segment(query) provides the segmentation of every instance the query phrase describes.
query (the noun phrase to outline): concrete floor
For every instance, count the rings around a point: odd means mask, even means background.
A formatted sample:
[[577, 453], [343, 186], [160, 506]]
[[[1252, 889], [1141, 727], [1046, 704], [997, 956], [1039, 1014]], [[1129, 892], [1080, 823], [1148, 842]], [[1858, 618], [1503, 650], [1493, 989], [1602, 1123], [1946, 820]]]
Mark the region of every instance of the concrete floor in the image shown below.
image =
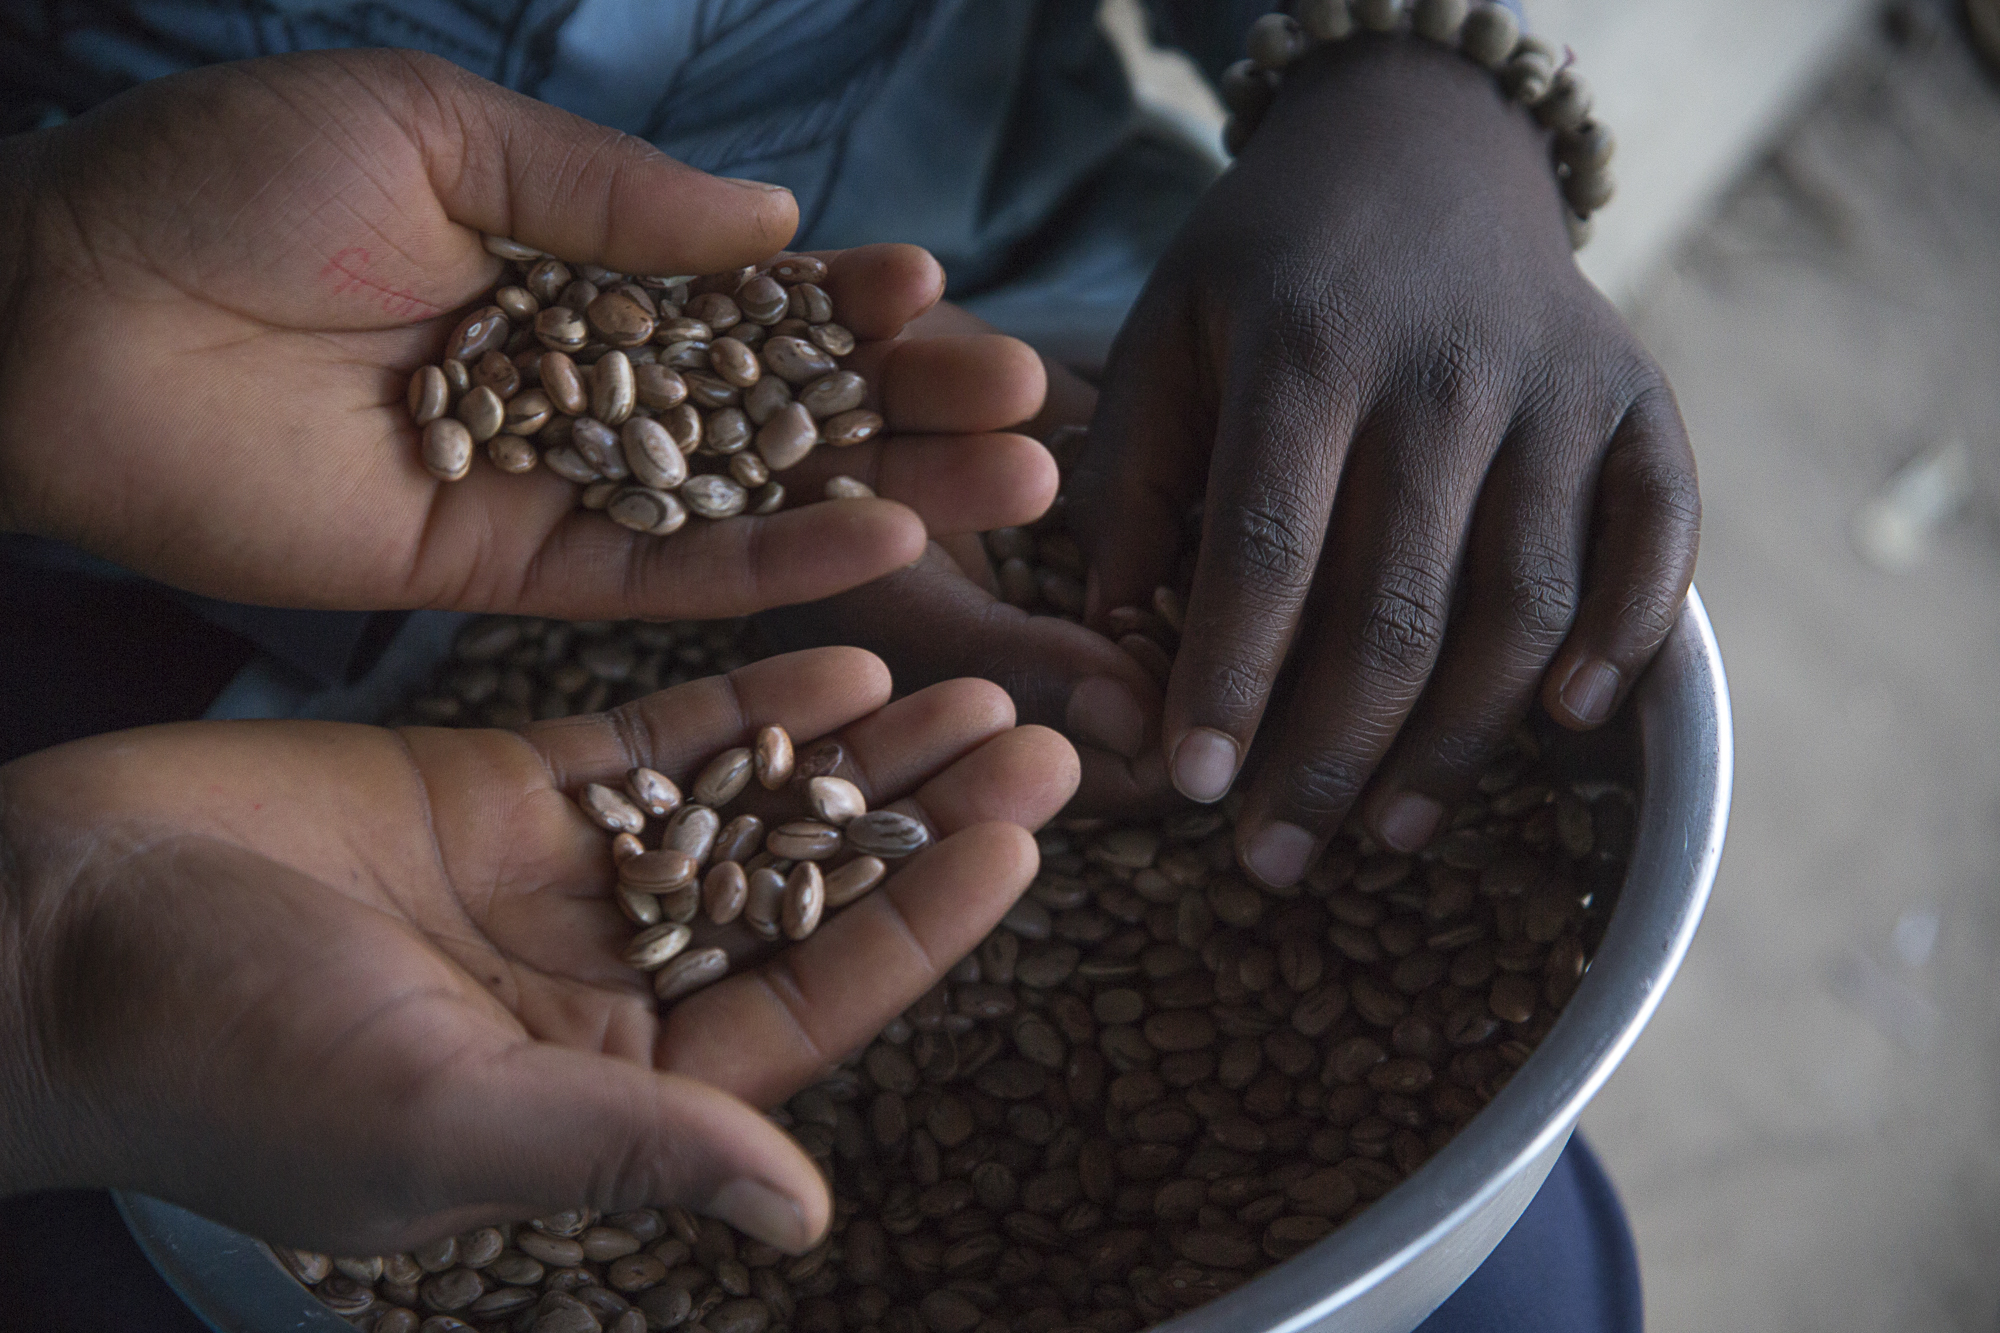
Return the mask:
[[[1731, 835], [1713, 904], [1685, 968], [1650, 1029], [1584, 1121], [1632, 1209], [1655, 1333], [1725, 1330], [1993, 1330], [2000, 1327], [2000, 750], [2000, 264], [2000, 88], [1947, 28], [1932, 43], [1897, 49], [1881, 38], [1858, 45], [1768, 159], [1737, 186], [1715, 221], [1644, 289], [1634, 318], [1674, 380], [1701, 459], [1706, 520], [1698, 579], [1721, 639], [1735, 697], [1738, 763]], [[1910, 456], [1956, 434], [1966, 443], [1974, 493], [1914, 570], [1891, 574], [1864, 562], [1849, 534], [1853, 515]]]

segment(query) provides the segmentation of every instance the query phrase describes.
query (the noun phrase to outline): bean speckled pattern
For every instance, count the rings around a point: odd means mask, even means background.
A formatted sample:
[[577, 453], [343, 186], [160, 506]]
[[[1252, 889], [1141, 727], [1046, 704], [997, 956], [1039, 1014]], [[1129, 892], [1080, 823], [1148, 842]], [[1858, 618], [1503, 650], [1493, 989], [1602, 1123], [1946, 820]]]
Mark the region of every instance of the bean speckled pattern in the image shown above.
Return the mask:
[[844, 449], [880, 432], [883, 418], [865, 406], [871, 388], [861, 375], [838, 364], [856, 347], [823, 285], [826, 265], [812, 257], [783, 253], [759, 268], [693, 278], [649, 278], [566, 264], [506, 238], [487, 236], [487, 251], [508, 264], [492, 292], [457, 322], [438, 363], [417, 368], [409, 381], [407, 407], [421, 437], [420, 462], [439, 481], [461, 481], [478, 465], [480, 451], [502, 473], [521, 474], [546, 469], [579, 487], [577, 503], [638, 534], [667, 537], [694, 519], [709, 522], [774, 513], [792, 503], [858, 497], [866, 487], [792, 493], [769, 475], [793, 468], [821, 445]]

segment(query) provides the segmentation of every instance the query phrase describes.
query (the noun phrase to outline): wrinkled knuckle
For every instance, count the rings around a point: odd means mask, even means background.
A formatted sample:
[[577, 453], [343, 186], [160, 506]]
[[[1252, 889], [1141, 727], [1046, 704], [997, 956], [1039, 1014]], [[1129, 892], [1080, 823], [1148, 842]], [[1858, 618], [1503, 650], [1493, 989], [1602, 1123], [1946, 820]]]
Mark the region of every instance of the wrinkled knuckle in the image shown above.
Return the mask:
[[1231, 715], [1253, 714], [1263, 701], [1268, 687], [1267, 678], [1256, 661], [1232, 655], [1229, 659], [1215, 663], [1202, 676], [1203, 694], [1212, 705]]
[[1559, 641], [1568, 631], [1578, 610], [1578, 590], [1562, 559], [1551, 552], [1524, 552], [1513, 564], [1506, 576], [1507, 605], [1514, 628], [1535, 645], [1546, 645]]
[[1358, 756], [1338, 751], [1323, 751], [1298, 760], [1285, 776], [1285, 790], [1288, 804], [1295, 813], [1312, 822], [1331, 823], [1344, 815], [1365, 783], [1372, 765]]
[[1317, 544], [1317, 534], [1308, 532], [1298, 516], [1273, 506], [1253, 503], [1237, 511], [1232, 555], [1240, 577], [1260, 590], [1276, 596], [1301, 591], [1307, 581]]
[[1683, 538], [1699, 532], [1701, 504], [1697, 480], [1691, 470], [1674, 461], [1654, 459], [1634, 464], [1627, 479], [1637, 503], [1647, 512], [1660, 516]]
[[1358, 627], [1357, 646], [1365, 668], [1406, 687], [1416, 687], [1427, 678], [1444, 638], [1449, 592], [1445, 579], [1433, 571], [1409, 570], [1384, 581], [1369, 597]]
[[1495, 736], [1476, 728], [1454, 728], [1436, 733], [1430, 739], [1426, 748], [1431, 766], [1455, 777], [1468, 779], [1483, 771], [1492, 759], [1496, 748]]
[[1416, 358], [1410, 374], [1410, 388], [1429, 406], [1456, 420], [1484, 414], [1493, 404], [1503, 377], [1493, 372], [1497, 359], [1488, 345], [1486, 338], [1469, 326], [1453, 325], [1443, 332]]
[[1282, 511], [1266, 506], [1247, 506], [1237, 514], [1239, 524], [1238, 549], [1246, 564], [1277, 574], [1291, 573], [1310, 556], [1308, 541], [1295, 519]]
[[630, 173], [642, 164], [635, 161], [631, 149], [633, 137], [617, 130], [602, 126], [589, 140], [578, 145], [571, 168], [572, 175], [577, 182], [601, 182], [614, 192], [625, 187], [631, 178]]
[[1648, 580], [1632, 587], [1619, 602], [1615, 615], [1621, 639], [1649, 649], [1663, 641], [1671, 630], [1678, 616], [1680, 601], [1679, 588]]
[[1675, 394], [1663, 370], [1643, 348], [1635, 346], [1620, 356], [1616, 364], [1619, 369], [1606, 377], [1607, 387], [1626, 404], [1628, 413], [1659, 428], [1678, 427], [1680, 420]]

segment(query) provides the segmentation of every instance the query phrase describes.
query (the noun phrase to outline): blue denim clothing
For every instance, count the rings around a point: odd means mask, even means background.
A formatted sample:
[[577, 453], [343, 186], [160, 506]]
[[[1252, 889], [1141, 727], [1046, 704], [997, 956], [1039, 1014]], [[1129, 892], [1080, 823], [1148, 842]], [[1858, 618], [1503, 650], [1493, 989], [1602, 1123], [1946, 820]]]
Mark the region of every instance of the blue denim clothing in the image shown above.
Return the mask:
[[[205, 63], [317, 48], [389, 45], [432, 51], [484, 77], [654, 142], [670, 154], [705, 170], [784, 183], [800, 200], [802, 246], [830, 248], [890, 239], [923, 244], [945, 264], [953, 295], [1037, 342], [1102, 347], [1214, 168], [1197, 154], [1144, 135], [1122, 65], [1095, 23], [1096, 0], [49, 0], [0, 20], [0, 69], [17, 88], [30, 70], [45, 70], [46, 96], [73, 113], [121, 86]], [[1243, 27], [1269, 0], [1169, 1], [1168, 10], [1215, 10], [1213, 64], [1242, 41]]]
[[[73, 113], [131, 83], [207, 63], [325, 47], [394, 46], [431, 51], [493, 81], [642, 137], [701, 169], [783, 183], [801, 202], [800, 246], [833, 248], [889, 239], [923, 244], [945, 264], [953, 298], [1061, 359], [1090, 361], [1103, 351], [1152, 267], [1215, 170], [1202, 154], [1143, 125], [1118, 57], [1096, 24], [1097, 0], [45, 0], [0, 17], [0, 91], [41, 97]], [[1159, 38], [1182, 48], [1213, 76], [1241, 53], [1247, 26], [1275, 0], [1147, 0]]]
[[1486, 1260], [1418, 1329], [1420, 1333], [1643, 1333], [1644, 1321], [1638, 1257], [1621, 1202], [1593, 1152], [1579, 1133], [1573, 1136], [1528, 1208]]

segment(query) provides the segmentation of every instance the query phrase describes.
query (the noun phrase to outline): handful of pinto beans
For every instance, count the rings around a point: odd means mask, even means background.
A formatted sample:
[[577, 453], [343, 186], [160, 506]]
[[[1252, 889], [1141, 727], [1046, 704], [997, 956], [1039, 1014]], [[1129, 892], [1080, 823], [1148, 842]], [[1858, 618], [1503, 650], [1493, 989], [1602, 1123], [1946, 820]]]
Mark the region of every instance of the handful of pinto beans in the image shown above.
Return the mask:
[[[635, 277], [588, 265], [575, 267], [505, 238], [487, 237], [486, 249], [509, 264], [496, 288], [457, 324], [438, 364], [421, 367], [409, 382], [409, 411], [422, 432], [422, 463], [432, 475], [451, 482], [469, 475], [481, 446], [492, 466], [513, 474], [545, 468], [580, 486], [580, 503], [635, 531], [665, 536], [685, 525], [690, 514], [708, 520], [773, 513], [796, 501], [779, 477], [822, 444], [838, 448], [863, 443], [883, 429], [882, 416], [866, 407], [869, 385], [839, 362], [855, 347], [855, 335], [836, 321], [823, 262], [808, 255], [781, 254], [764, 265], [699, 277]], [[873, 493], [862, 481], [840, 475], [824, 484], [824, 499], [857, 498]]]

